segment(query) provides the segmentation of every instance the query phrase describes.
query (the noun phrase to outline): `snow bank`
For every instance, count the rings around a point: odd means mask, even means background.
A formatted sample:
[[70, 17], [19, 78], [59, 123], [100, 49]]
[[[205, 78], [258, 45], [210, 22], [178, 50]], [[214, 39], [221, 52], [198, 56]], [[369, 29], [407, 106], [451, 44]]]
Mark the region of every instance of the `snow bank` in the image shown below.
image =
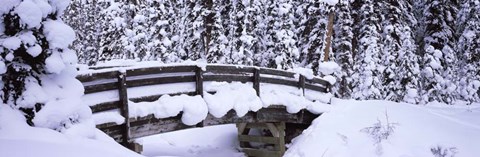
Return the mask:
[[[310, 127], [303, 132], [300, 136], [294, 139], [285, 155], [287, 157], [312, 157], [316, 156], [343, 157], [359, 156], [360, 157], [383, 156], [387, 157], [400, 156], [404, 157], [433, 156], [432, 149], [440, 149], [458, 157], [465, 157], [478, 156], [480, 152], [477, 145], [480, 145], [480, 123], [473, 119], [480, 119], [480, 106], [473, 106], [465, 108], [453, 108], [446, 105], [418, 106], [402, 103], [397, 103], [385, 101], [362, 101], [344, 100], [332, 99], [332, 109], [315, 120]], [[394, 127], [389, 136], [385, 138], [373, 138], [381, 133], [386, 133], [387, 124]], [[368, 131], [366, 128], [375, 126], [375, 124], [380, 124], [378, 132], [372, 130]]]
[[97, 138], [95, 140], [78, 137], [78, 135], [64, 134], [58, 132], [50, 129], [34, 127], [30, 127], [26, 122], [25, 118], [21, 112], [13, 109], [7, 105], [0, 104], [0, 151], [2, 156], [15, 157], [37, 156], [42, 157], [63, 157], [67, 156], [72, 157], [83, 157], [87, 156], [92, 157], [118, 156], [125, 157], [139, 157], [141, 156], [127, 149], [115, 142], [115, 141], [99, 130], [95, 129], [94, 133]]

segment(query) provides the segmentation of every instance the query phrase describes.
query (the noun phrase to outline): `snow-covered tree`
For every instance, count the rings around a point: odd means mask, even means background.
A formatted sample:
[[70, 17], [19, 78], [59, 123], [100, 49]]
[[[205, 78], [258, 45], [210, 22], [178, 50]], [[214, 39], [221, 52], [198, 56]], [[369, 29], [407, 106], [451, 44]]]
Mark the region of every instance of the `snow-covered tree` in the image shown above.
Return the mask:
[[298, 18], [305, 18], [299, 22], [299, 29], [297, 30], [298, 36], [302, 36], [299, 40], [298, 44], [301, 49], [301, 55], [300, 61], [303, 66], [311, 68], [316, 76], [319, 73], [318, 68], [319, 62], [322, 62], [323, 60], [322, 56], [325, 48], [325, 39], [327, 31], [328, 16], [329, 10], [333, 10], [333, 7], [319, 1], [305, 1], [303, 5], [300, 5], [302, 10], [297, 10], [297, 14]]
[[117, 2], [113, 0], [103, 0], [98, 2], [97, 4], [100, 8], [100, 12], [97, 21], [101, 23], [101, 27], [100, 27], [102, 31], [100, 35], [100, 47], [98, 47], [99, 57], [99, 61], [102, 61], [114, 59], [119, 59], [123, 58], [126, 59], [128, 47], [125, 35], [125, 30], [127, 26], [127, 19], [125, 18], [126, 12], [125, 8], [129, 5], [121, 1]]
[[86, 106], [80, 104], [80, 98], [83, 94], [83, 86], [76, 78], [76, 69], [77, 57], [74, 51], [68, 48], [75, 38], [75, 32], [67, 25], [60, 18], [70, 1], [24, 0], [8, 0], [2, 2], [0, 9], [0, 63], [1, 83], [2, 90], [0, 94], [4, 103], [9, 105], [13, 108], [23, 111], [28, 124], [32, 126], [48, 128], [67, 133], [80, 127], [78, 126], [87, 126], [92, 130], [95, 124], [90, 120], [91, 114], [90, 109]]
[[383, 96], [386, 100], [397, 101], [406, 101], [412, 103], [417, 103], [419, 99], [418, 96], [418, 78], [419, 72], [418, 57], [415, 53], [416, 49], [414, 38], [414, 33], [410, 26], [416, 25], [417, 20], [416, 19], [412, 12], [413, 8], [409, 1], [383, 1], [381, 4], [383, 9], [382, 12], [382, 26], [383, 30], [382, 37], [382, 54], [381, 60], [382, 66], [386, 68], [383, 70], [382, 83], [383, 87], [381, 90]]
[[424, 35], [421, 46], [423, 54], [421, 66], [423, 66], [422, 75], [422, 82], [423, 84], [421, 93], [422, 97], [421, 103], [433, 101], [445, 102], [450, 104], [454, 102], [456, 96], [455, 73], [455, 67], [457, 64], [457, 57], [454, 47], [456, 40], [454, 27], [455, 28], [457, 9], [458, 4], [456, 0], [452, 1], [448, 0], [427, 0], [423, 12], [424, 17], [422, 18]]
[[269, 16], [267, 19], [269, 24], [267, 29], [269, 37], [267, 39], [267, 49], [266, 53], [269, 54], [268, 63], [267, 62], [268, 67], [280, 69], [289, 69], [293, 67], [295, 61], [299, 56], [299, 52], [296, 43], [297, 38], [294, 33], [293, 16], [293, 4], [291, 0], [281, 0], [279, 1], [271, 1], [268, 6]]
[[333, 42], [333, 50], [335, 53], [335, 62], [340, 65], [342, 69], [342, 73], [341, 80], [335, 84], [333, 91], [337, 97], [344, 98], [350, 98], [352, 90], [351, 84], [350, 84], [352, 80], [351, 76], [353, 72], [352, 44], [353, 36], [353, 19], [351, 15], [351, 6], [350, 0], [341, 0], [337, 6], [336, 11], [335, 11], [337, 15], [334, 27], [335, 32]]
[[96, 19], [99, 18], [99, 11], [100, 7], [97, 4], [97, 0], [73, 0], [71, 3], [64, 16], [64, 21], [74, 29], [76, 33], [76, 40], [73, 42], [72, 47], [77, 53], [79, 59], [79, 63], [93, 65], [98, 62], [98, 58], [99, 38], [101, 31], [100, 25], [103, 24]]
[[371, 0], [364, 0], [357, 3], [359, 7], [357, 11], [360, 21], [357, 25], [358, 27], [358, 43], [357, 54], [355, 55], [354, 72], [352, 76], [353, 81], [352, 82], [353, 87], [352, 96], [353, 98], [362, 100], [369, 99], [383, 99], [380, 89], [382, 89], [381, 77], [383, 66], [379, 64], [382, 50], [380, 29], [380, 12], [375, 8], [379, 8], [378, 4]]
[[471, 102], [476, 102], [480, 101], [480, 4], [478, 0], [466, 0], [462, 3], [458, 18], [461, 31], [461, 35], [459, 39], [457, 47], [459, 61], [458, 72], [459, 84], [458, 92], [461, 99]]

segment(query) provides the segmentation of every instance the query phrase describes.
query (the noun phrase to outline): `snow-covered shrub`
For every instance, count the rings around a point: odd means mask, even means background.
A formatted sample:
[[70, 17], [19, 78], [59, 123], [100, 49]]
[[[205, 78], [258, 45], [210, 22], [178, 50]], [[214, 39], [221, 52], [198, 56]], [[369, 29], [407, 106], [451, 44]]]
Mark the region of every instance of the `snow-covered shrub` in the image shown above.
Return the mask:
[[438, 145], [439, 146], [433, 147], [430, 149], [432, 153], [435, 157], [454, 157], [458, 151], [456, 147], [452, 147], [446, 148], [442, 146]]
[[[60, 19], [63, 12], [70, 2], [66, 0], [4, 0], [0, 9], [0, 49], [1, 95], [3, 103], [7, 104], [13, 108], [24, 112], [28, 124], [32, 126], [48, 128], [67, 133], [72, 133], [81, 128], [76, 126], [86, 126], [94, 129], [94, 126], [90, 119], [91, 115], [91, 110], [86, 106], [80, 105], [80, 98], [83, 94], [84, 90], [82, 84], [75, 78], [76, 74], [76, 69], [77, 57], [74, 51], [70, 50], [68, 47], [73, 41], [75, 37], [74, 31]], [[87, 128], [81, 127], [82, 130]]]
[[398, 123], [390, 122], [389, 119], [388, 114], [389, 113], [385, 112], [385, 118], [386, 118], [385, 122], [380, 121], [382, 120], [377, 119], [377, 123], [373, 124], [373, 126], [363, 128], [360, 131], [365, 133], [369, 135], [373, 140], [374, 141], [374, 145], [376, 145], [376, 153], [380, 155], [383, 151], [382, 152], [381, 142], [388, 139], [394, 132], [396, 127], [396, 126], [400, 125]]

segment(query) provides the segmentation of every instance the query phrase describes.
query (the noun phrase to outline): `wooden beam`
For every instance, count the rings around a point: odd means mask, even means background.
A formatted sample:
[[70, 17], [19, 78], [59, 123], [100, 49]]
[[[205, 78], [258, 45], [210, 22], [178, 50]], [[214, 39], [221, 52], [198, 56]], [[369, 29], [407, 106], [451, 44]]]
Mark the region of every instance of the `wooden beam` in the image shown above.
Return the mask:
[[199, 67], [198, 66], [195, 72], [196, 84], [196, 93], [197, 95], [201, 95], [203, 98], [203, 72], [201, 68]]
[[118, 75], [118, 83], [119, 99], [121, 115], [125, 118], [125, 124], [123, 128], [122, 134], [123, 138], [122, 137], [123, 141], [122, 142], [124, 146], [128, 147], [130, 142], [130, 123], [129, 116], [128, 99], [127, 90], [126, 77], [126, 73], [122, 72], [119, 72]]

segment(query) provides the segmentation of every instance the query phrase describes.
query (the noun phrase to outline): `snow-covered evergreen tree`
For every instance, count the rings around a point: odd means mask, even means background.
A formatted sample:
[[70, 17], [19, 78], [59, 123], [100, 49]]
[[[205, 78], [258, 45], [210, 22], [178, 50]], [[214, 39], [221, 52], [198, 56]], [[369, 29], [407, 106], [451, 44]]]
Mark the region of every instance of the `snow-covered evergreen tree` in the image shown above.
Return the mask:
[[75, 32], [67, 25], [60, 18], [70, 1], [22, 0], [9, 0], [2, 2], [0, 9], [0, 63], [1, 83], [2, 90], [0, 94], [4, 103], [9, 105], [13, 108], [23, 111], [28, 124], [33, 126], [53, 129], [62, 132], [67, 133], [80, 127], [77, 126], [88, 126], [89, 129], [94, 129], [94, 125], [90, 118], [92, 113], [88, 107], [80, 104], [80, 98], [83, 94], [83, 86], [76, 78], [76, 69], [77, 57], [74, 51], [68, 48], [75, 38]]
[[97, 21], [101, 23], [101, 27], [100, 27], [102, 31], [100, 35], [100, 47], [98, 48], [99, 56], [99, 61], [104, 61], [106, 60], [126, 58], [126, 48], [127, 44], [125, 34], [125, 28], [127, 27], [126, 10], [127, 4], [121, 1], [117, 2], [113, 0], [103, 0], [105, 1], [100, 1], [96, 4], [100, 6], [100, 12]]
[[371, 0], [365, 0], [357, 2], [359, 7], [357, 11], [360, 21], [358, 25], [358, 48], [356, 56], [355, 54], [354, 72], [352, 76], [353, 81], [352, 82], [353, 87], [352, 96], [353, 98], [361, 100], [370, 99], [383, 99], [380, 89], [382, 89], [381, 76], [383, 67], [379, 63], [382, 50], [380, 29], [380, 12], [375, 8], [379, 8], [378, 4]]
[[336, 11], [335, 11], [337, 15], [334, 27], [335, 32], [333, 42], [333, 50], [335, 53], [335, 62], [341, 66], [342, 70], [342, 74], [341, 79], [337, 82], [332, 90], [337, 97], [344, 98], [351, 98], [351, 94], [352, 90], [351, 83], [352, 79], [351, 76], [353, 72], [352, 44], [353, 36], [353, 19], [351, 15], [351, 5], [350, 0], [341, 0], [337, 6]]
[[98, 60], [99, 37], [101, 33], [101, 28], [100, 30], [101, 22], [96, 18], [99, 18], [99, 5], [97, 5], [97, 0], [73, 0], [67, 11], [64, 16], [64, 21], [74, 29], [76, 33], [76, 39], [74, 43], [73, 41], [72, 47], [77, 53], [79, 59], [79, 63], [91, 65], [97, 64]]
[[325, 48], [325, 39], [327, 31], [328, 15], [329, 10], [333, 9], [333, 7], [319, 1], [305, 1], [303, 6], [302, 4], [300, 8], [306, 8], [301, 11], [297, 11], [298, 14], [304, 13], [298, 16], [304, 16], [305, 19], [301, 20], [299, 24], [301, 30], [297, 30], [298, 34], [303, 38], [300, 38], [299, 46], [301, 49], [301, 54], [302, 58], [300, 60], [301, 64], [306, 67], [312, 68], [315, 75], [319, 74], [318, 68], [319, 62], [322, 62], [323, 60], [322, 56]]
[[455, 28], [457, 9], [458, 4], [456, 0], [452, 1], [448, 0], [427, 0], [423, 12], [424, 16], [421, 21], [424, 22], [423, 32], [425, 32], [421, 46], [423, 53], [422, 61], [421, 65], [423, 66], [422, 77], [423, 88], [421, 92], [422, 98], [421, 103], [436, 101], [442, 102], [450, 104], [454, 102], [456, 96], [455, 73], [455, 67], [457, 64], [457, 57], [454, 47], [456, 40], [454, 27]]
[[458, 87], [459, 98], [471, 102], [480, 102], [480, 2], [477, 0], [464, 0], [462, 3], [458, 18], [461, 31], [461, 35], [458, 42], [457, 48], [459, 60], [458, 68], [459, 88]]
[[268, 18], [269, 28], [268, 32], [269, 36], [267, 43], [268, 44], [268, 48], [266, 53], [269, 54], [268, 63], [268, 67], [280, 69], [291, 69], [293, 66], [295, 61], [299, 56], [299, 52], [296, 43], [297, 38], [294, 33], [293, 16], [293, 4], [291, 0], [281, 0], [279, 1], [271, 1], [268, 11], [270, 13]]
[[406, 101], [412, 103], [417, 103], [419, 99], [418, 96], [418, 79], [419, 71], [418, 58], [415, 53], [416, 49], [414, 38], [414, 33], [410, 27], [411, 26], [416, 25], [417, 20], [416, 19], [412, 12], [413, 8], [409, 1], [383, 1], [381, 3], [383, 10], [381, 22], [383, 30], [382, 37], [382, 53], [381, 62], [385, 69], [383, 70], [382, 83], [383, 87], [381, 92], [386, 100], [397, 101]]

